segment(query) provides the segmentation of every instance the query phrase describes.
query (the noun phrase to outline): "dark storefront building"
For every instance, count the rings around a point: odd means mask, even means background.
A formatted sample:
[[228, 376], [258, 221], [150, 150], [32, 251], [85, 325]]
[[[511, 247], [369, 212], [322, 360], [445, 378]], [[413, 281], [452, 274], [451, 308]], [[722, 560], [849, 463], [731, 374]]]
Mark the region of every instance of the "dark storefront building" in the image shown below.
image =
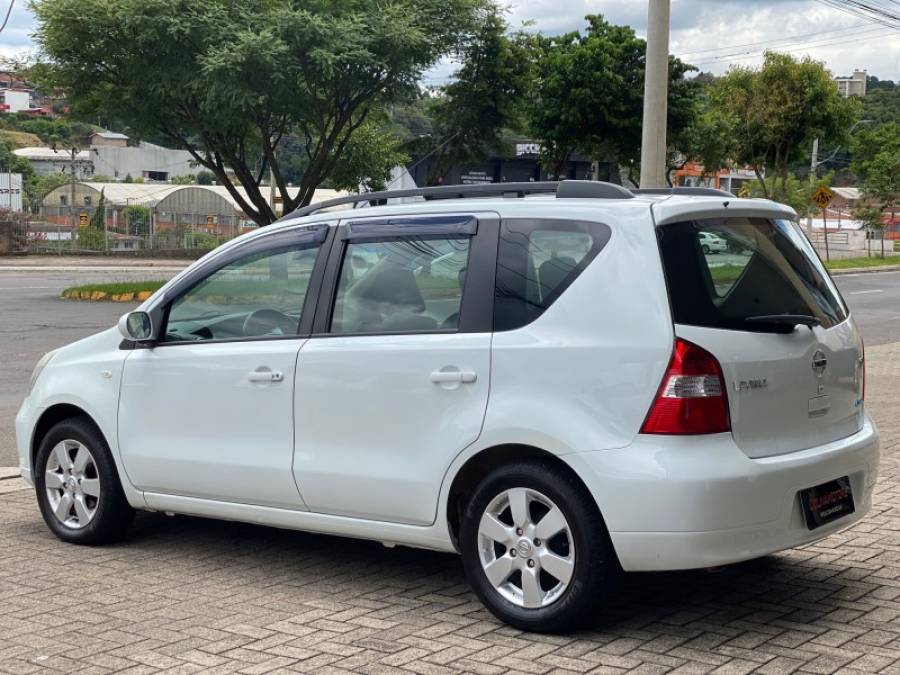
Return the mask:
[[[452, 166], [440, 180], [438, 184], [452, 185], [509, 182], [526, 182], [564, 179], [595, 180], [618, 182], [618, 176], [613, 174], [614, 165], [602, 162], [598, 164], [598, 176], [592, 176], [592, 162], [584, 157], [576, 155], [567, 163], [565, 175], [561, 176], [552, 175], [542, 168], [538, 160], [539, 145], [531, 141], [521, 141], [514, 144], [514, 156], [491, 157], [480, 163]], [[417, 185], [426, 187], [434, 167], [432, 158], [428, 157], [424, 159], [413, 157], [408, 168]]]

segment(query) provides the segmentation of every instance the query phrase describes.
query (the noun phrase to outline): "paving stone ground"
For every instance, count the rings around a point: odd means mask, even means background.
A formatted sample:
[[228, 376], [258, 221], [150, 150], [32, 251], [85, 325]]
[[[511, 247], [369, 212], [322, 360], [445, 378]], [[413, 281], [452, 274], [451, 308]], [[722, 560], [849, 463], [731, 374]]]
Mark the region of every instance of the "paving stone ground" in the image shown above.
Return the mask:
[[181, 517], [139, 515], [132, 536], [123, 544], [102, 548], [75, 547], [58, 542], [44, 527], [30, 493], [15, 479], [0, 479], [0, 671], [11, 673], [272, 673], [536, 673], [900, 673], [900, 470], [900, 342], [869, 349], [868, 404], [883, 433], [883, 457], [874, 510], [856, 527], [816, 544], [721, 570], [629, 575], [614, 599], [599, 607], [593, 628], [568, 636], [529, 635], [501, 625], [484, 610], [467, 587], [457, 557], [344, 539]]

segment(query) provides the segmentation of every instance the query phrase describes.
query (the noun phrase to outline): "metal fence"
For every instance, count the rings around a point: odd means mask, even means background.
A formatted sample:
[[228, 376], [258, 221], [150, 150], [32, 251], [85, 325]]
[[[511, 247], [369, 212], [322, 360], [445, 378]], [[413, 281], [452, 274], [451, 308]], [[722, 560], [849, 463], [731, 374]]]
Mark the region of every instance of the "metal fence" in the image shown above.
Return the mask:
[[43, 206], [39, 216], [34, 217], [28, 228], [27, 241], [29, 252], [43, 254], [84, 253], [125, 253], [139, 255], [157, 255], [167, 252], [190, 254], [201, 254], [255, 227], [252, 221], [234, 214], [173, 213], [139, 205], [104, 207], [101, 212], [97, 206]]

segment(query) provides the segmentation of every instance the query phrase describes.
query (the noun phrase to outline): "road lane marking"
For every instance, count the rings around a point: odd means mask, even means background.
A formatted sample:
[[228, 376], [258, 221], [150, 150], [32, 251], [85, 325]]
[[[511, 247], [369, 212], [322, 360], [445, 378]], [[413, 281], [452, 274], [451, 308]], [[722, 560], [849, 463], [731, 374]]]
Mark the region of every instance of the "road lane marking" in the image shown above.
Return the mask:
[[867, 290], [853, 291], [848, 293], [848, 295], [858, 295], [862, 294], [881, 293], [885, 291], [882, 289], [869, 289]]
[[60, 286], [19, 286], [17, 287], [0, 287], [0, 291], [25, 290], [43, 290], [60, 289]]

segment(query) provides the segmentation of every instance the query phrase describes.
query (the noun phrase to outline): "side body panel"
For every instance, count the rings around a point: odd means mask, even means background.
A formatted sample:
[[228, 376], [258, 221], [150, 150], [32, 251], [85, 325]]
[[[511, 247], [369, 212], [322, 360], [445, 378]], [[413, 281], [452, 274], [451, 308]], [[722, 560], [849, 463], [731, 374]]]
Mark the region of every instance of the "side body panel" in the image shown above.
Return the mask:
[[117, 424], [118, 400], [124, 361], [131, 352], [119, 350], [121, 336], [116, 328], [112, 328], [62, 348], [44, 371], [20, 410], [16, 424], [21, 468], [25, 477], [33, 479], [30, 453], [35, 427], [43, 413], [53, 406], [61, 404], [71, 405], [81, 409], [93, 419], [106, 439], [116, 463], [126, 497], [131, 505], [141, 509], [145, 507], [143, 496], [129, 480], [123, 463], [118, 441]]
[[[650, 211], [645, 206], [618, 210], [613, 218], [597, 212], [572, 210], [571, 218], [604, 222], [613, 230], [608, 244], [554, 304], [534, 322], [519, 329], [495, 334], [492, 347], [492, 389], [480, 447], [508, 443], [523, 443], [557, 454], [619, 448], [631, 442], [642, 424], [671, 355], [674, 334]], [[552, 218], [570, 217], [570, 212], [559, 209]]]
[[[127, 360], [123, 376], [119, 420], [120, 446], [129, 477], [140, 490], [289, 508], [302, 508], [302, 503], [290, 471], [293, 448], [293, 382], [297, 355], [303, 338], [222, 343], [181, 343], [135, 351]], [[256, 382], [250, 380], [251, 373], [267, 370], [281, 375], [280, 381]]]

